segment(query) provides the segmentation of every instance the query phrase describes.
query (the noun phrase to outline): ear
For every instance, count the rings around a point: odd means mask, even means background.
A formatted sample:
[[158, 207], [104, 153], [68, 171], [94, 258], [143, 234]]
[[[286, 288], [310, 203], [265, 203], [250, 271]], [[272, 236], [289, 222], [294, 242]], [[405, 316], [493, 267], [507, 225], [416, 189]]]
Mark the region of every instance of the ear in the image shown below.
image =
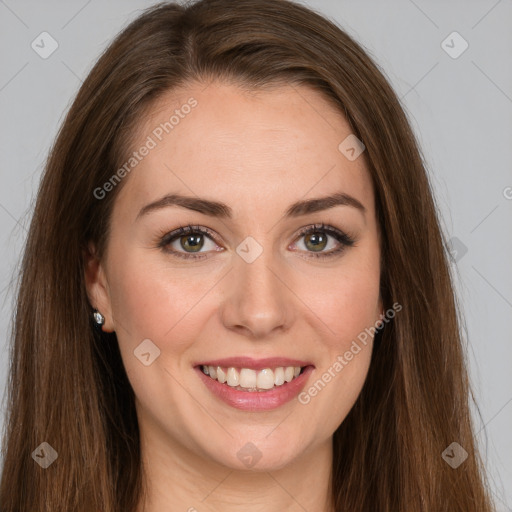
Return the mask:
[[84, 252], [85, 269], [84, 267], [86, 289], [90, 304], [100, 312], [105, 318], [105, 322], [102, 327], [103, 332], [114, 332], [115, 330], [113, 319], [109, 287], [104, 266], [96, 254], [96, 249], [91, 242]]

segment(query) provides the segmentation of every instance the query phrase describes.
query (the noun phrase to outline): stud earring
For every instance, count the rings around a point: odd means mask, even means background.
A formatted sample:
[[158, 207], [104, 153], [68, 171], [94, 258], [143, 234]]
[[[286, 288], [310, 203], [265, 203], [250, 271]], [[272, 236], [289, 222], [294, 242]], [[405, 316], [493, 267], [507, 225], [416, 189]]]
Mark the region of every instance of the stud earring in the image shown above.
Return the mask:
[[101, 327], [105, 322], [105, 317], [96, 309], [94, 309], [93, 314], [94, 321], [95, 321], [97, 325]]

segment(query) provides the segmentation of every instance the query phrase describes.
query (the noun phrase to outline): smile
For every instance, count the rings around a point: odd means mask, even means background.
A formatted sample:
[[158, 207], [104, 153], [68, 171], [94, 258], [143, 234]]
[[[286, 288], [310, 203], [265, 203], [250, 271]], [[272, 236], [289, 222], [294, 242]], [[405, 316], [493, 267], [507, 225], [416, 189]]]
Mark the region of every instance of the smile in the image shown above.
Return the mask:
[[248, 368], [237, 368], [231, 367], [227, 368], [201, 365], [201, 368], [204, 374], [217, 381], [222, 384], [226, 384], [236, 390], [252, 392], [259, 391], [266, 391], [282, 385], [286, 382], [290, 382], [295, 378], [299, 376], [303, 368], [299, 366], [293, 366], [270, 368], [266, 368], [258, 371]]
[[213, 397], [237, 409], [254, 412], [271, 410], [279, 407], [293, 400], [302, 391], [315, 367], [312, 363], [288, 358], [278, 358], [254, 359], [246, 357], [235, 357], [226, 359], [196, 363], [193, 368]]

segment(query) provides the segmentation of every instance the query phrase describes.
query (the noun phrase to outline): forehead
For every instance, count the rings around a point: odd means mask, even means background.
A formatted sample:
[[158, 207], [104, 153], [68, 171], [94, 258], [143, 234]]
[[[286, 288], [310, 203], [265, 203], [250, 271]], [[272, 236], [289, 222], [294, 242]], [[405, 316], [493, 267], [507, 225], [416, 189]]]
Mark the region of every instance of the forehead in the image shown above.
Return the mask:
[[121, 194], [137, 204], [171, 192], [202, 196], [208, 195], [233, 206], [233, 210], [261, 211], [269, 202], [286, 205], [306, 196], [312, 197], [342, 191], [355, 196], [371, 210], [373, 202], [373, 192], [363, 153], [360, 158], [351, 161], [340, 151], [339, 146], [352, 132], [345, 116], [318, 92], [309, 87], [285, 85], [266, 90], [246, 91], [235, 85], [222, 83], [212, 83], [207, 86], [194, 84], [170, 91], [156, 101], [141, 122], [134, 136], [131, 151], [137, 151], [144, 146], [150, 147], [127, 179]]

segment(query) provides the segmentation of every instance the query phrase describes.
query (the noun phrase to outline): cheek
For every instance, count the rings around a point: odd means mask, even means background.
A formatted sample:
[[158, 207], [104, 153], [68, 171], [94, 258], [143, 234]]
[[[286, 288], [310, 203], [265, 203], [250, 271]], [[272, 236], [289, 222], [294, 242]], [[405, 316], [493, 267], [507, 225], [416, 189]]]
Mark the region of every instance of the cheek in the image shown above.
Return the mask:
[[359, 278], [355, 273], [338, 282], [339, 290], [325, 294], [322, 298], [322, 320], [330, 327], [329, 335], [326, 339], [331, 353], [334, 349], [337, 353], [348, 350], [353, 340], [365, 338], [364, 334], [370, 327], [374, 326], [377, 319], [379, 294], [378, 279], [376, 284], [365, 275]]
[[[116, 328], [120, 327], [134, 343], [146, 338], [157, 340], [162, 344], [165, 339], [173, 338], [173, 347], [179, 349], [181, 339], [187, 339], [185, 332], [193, 327], [194, 322], [189, 321], [189, 317], [204, 293], [206, 276], [201, 277], [200, 272], [186, 271], [170, 265], [152, 264], [150, 258], [144, 257], [143, 252], [134, 251], [132, 255], [127, 254], [122, 263], [114, 268], [111, 283], [111, 296]], [[165, 350], [173, 348], [167, 345]]]
[[360, 339], [364, 337], [365, 330], [374, 326], [380, 315], [380, 271], [378, 257], [378, 248], [369, 243], [368, 250], [347, 254], [347, 258], [336, 268], [326, 269], [311, 275], [311, 279], [297, 281], [297, 295], [305, 298], [304, 302], [309, 306], [311, 321], [316, 323], [322, 335], [322, 341], [328, 350], [331, 356], [349, 349], [351, 342], [361, 334]]
[[373, 346], [373, 332], [370, 328], [375, 325], [375, 315], [378, 299], [378, 289], [370, 283], [364, 284], [359, 281], [346, 280], [344, 291], [329, 295], [330, 301], [325, 302], [322, 312], [322, 321], [330, 327], [324, 330], [319, 348], [320, 364], [316, 367], [308, 384], [298, 396], [298, 401], [304, 408], [304, 414], [311, 430], [319, 437], [331, 435], [345, 419], [359, 396], [367, 377]]
[[[313, 310], [319, 312], [316, 322], [317, 327], [322, 333], [321, 339], [322, 347], [322, 371], [328, 370], [337, 375], [343, 375], [339, 381], [350, 381], [359, 380], [357, 376], [366, 372], [370, 359], [374, 329], [379, 313], [379, 292], [378, 277], [366, 272], [362, 273], [354, 271], [339, 278], [335, 285], [331, 284], [331, 288], [318, 294], [317, 301], [311, 302]], [[342, 364], [344, 368], [339, 367], [338, 361]]]

